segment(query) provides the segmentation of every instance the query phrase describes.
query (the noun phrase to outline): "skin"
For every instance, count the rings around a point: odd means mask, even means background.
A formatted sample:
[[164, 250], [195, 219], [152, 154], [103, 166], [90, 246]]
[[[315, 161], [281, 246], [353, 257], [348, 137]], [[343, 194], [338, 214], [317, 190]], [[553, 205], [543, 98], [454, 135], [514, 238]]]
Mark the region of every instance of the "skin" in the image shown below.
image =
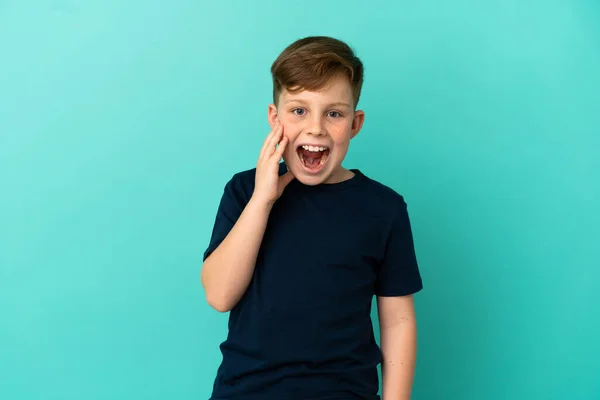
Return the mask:
[[[354, 101], [349, 80], [341, 76], [336, 78], [323, 90], [314, 92], [308, 91], [293, 93], [284, 90], [278, 99], [279, 109], [272, 103], [268, 109], [268, 119], [272, 129], [262, 145], [256, 167], [255, 187], [252, 197], [229, 234], [218, 247], [205, 261], [201, 270], [201, 280], [209, 305], [221, 312], [228, 312], [238, 303], [248, 286], [254, 271], [256, 260], [272, 207], [289, 183], [296, 177], [303, 183], [311, 185], [336, 183], [351, 178], [354, 174], [342, 167], [341, 163], [347, 152], [350, 140], [358, 134], [364, 121], [364, 112], [355, 110], [350, 106]], [[308, 173], [302, 169], [296, 150], [298, 145], [304, 143], [323, 144], [330, 148], [330, 153], [324, 168], [316, 174]], [[282, 177], [278, 176], [279, 162], [283, 156], [290, 171]]]
[[383, 357], [382, 368], [382, 400], [410, 400], [414, 378], [416, 360], [417, 338], [417, 327], [414, 304], [414, 295], [407, 296], [387, 297], [378, 296], [377, 300], [380, 329], [380, 340]]
[[[284, 127], [284, 136], [290, 141], [283, 155], [284, 160], [288, 168], [298, 180], [307, 185], [330, 184], [337, 183], [352, 178], [353, 173], [341, 165], [347, 153], [350, 142], [359, 132], [363, 125], [365, 115], [363, 111], [353, 109], [354, 101], [350, 81], [344, 76], [338, 76], [332, 80], [328, 86], [320, 91], [302, 91], [294, 94], [284, 89], [280, 95], [278, 105], [273, 104], [269, 105], [268, 116], [269, 122], [273, 127], [278, 119]], [[324, 168], [316, 174], [308, 172], [303, 168], [296, 151], [301, 144], [312, 144], [327, 147], [331, 149]]]
[[[292, 180], [297, 179], [305, 185], [335, 184], [352, 178], [354, 174], [342, 166], [351, 141], [360, 131], [364, 122], [364, 112], [353, 108], [354, 101], [349, 80], [342, 75], [332, 80], [327, 87], [319, 91], [302, 91], [295, 93], [283, 90], [276, 104], [270, 104], [268, 110], [268, 121], [272, 129], [266, 138], [260, 151], [256, 167], [255, 188], [252, 197], [229, 234], [220, 245], [205, 261], [201, 270], [201, 280], [209, 305], [221, 312], [228, 312], [238, 303], [249, 285], [255, 267], [256, 259], [272, 207]], [[382, 350], [384, 359], [382, 400], [410, 399], [414, 371], [416, 347], [416, 323], [412, 296], [377, 297], [380, 325]], [[316, 173], [306, 170], [302, 165], [297, 153], [298, 146], [307, 144], [329, 147], [330, 153], [322, 169]], [[282, 177], [278, 176], [279, 163], [283, 157], [289, 171]]]
[[[264, 234], [269, 216], [274, 203], [279, 197], [289, 182], [293, 179], [293, 175], [287, 174], [282, 177], [278, 176], [278, 165], [286, 147], [287, 139], [282, 138], [283, 127], [279, 124], [275, 124], [262, 147], [256, 169], [255, 191], [234, 226], [223, 241], [205, 261], [201, 270], [201, 280], [209, 305], [220, 312], [229, 312], [239, 301], [250, 283], [254, 270], [257, 256]], [[281, 144], [276, 148], [277, 143]]]

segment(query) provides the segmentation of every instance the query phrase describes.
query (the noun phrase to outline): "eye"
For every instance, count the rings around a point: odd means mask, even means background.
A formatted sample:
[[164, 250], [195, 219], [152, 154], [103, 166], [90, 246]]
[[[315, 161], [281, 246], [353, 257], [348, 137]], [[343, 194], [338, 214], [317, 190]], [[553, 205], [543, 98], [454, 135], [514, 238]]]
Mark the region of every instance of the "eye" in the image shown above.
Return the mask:
[[291, 111], [293, 112], [293, 113], [297, 115], [301, 116], [305, 114], [305, 110], [301, 108], [297, 108]]
[[330, 116], [334, 118], [338, 118], [342, 116], [339, 112], [336, 111], [332, 111], [328, 113], [329, 115]]

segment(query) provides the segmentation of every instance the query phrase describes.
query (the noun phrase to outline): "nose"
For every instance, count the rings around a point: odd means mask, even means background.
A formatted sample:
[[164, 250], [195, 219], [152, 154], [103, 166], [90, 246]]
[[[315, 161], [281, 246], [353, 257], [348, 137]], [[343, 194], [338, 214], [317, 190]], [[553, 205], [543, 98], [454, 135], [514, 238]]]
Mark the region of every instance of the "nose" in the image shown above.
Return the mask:
[[311, 118], [309, 123], [307, 127], [307, 133], [312, 136], [323, 136], [327, 133], [326, 132], [324, 125], [324, 118], [320, 117], [321, 116], [316, 116], [312, 118]]

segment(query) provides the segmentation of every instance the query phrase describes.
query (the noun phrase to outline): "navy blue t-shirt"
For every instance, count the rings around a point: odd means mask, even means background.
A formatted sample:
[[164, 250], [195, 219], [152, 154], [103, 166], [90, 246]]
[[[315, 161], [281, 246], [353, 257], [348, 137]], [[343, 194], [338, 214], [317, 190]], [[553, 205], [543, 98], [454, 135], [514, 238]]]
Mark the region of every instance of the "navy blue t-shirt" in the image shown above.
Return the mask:
[[[240, 301], [230, 312], [228, 337], [221, 345], [223, 360], [217, 374], [211, 399], [254, 400], [328, 400], [354, 399], [379, 400], [377, 366], [383, 358], [375, 340], [370, 312], [374, 296], [399, 296], [413, 294], [423, 288], [416, 258], [406, 203], [400, 194], [353, 169], [354, 177], [342, 183], [307, 186], [295, 179], [290, 183], [272, 209], [249, 287]], [[218, 210], [210, 244], [204, 255], [204, 260], [216, 249], [237, 221], [254, 190], [255, 169], [237, 173], [227, 184]], [[286, 167], [282, 162], [279, 173], [284, 174]]]

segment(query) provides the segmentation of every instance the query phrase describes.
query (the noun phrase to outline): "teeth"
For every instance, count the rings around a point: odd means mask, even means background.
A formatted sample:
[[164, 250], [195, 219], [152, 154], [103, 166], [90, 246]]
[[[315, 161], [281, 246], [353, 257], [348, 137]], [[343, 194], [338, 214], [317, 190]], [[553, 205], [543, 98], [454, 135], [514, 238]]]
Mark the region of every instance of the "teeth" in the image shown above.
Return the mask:
[[302, 148], [309, 151], [314, 152], [319, 152], [323, 151], [327, 149], [326, 147], [315, 146], [303, 145]]

